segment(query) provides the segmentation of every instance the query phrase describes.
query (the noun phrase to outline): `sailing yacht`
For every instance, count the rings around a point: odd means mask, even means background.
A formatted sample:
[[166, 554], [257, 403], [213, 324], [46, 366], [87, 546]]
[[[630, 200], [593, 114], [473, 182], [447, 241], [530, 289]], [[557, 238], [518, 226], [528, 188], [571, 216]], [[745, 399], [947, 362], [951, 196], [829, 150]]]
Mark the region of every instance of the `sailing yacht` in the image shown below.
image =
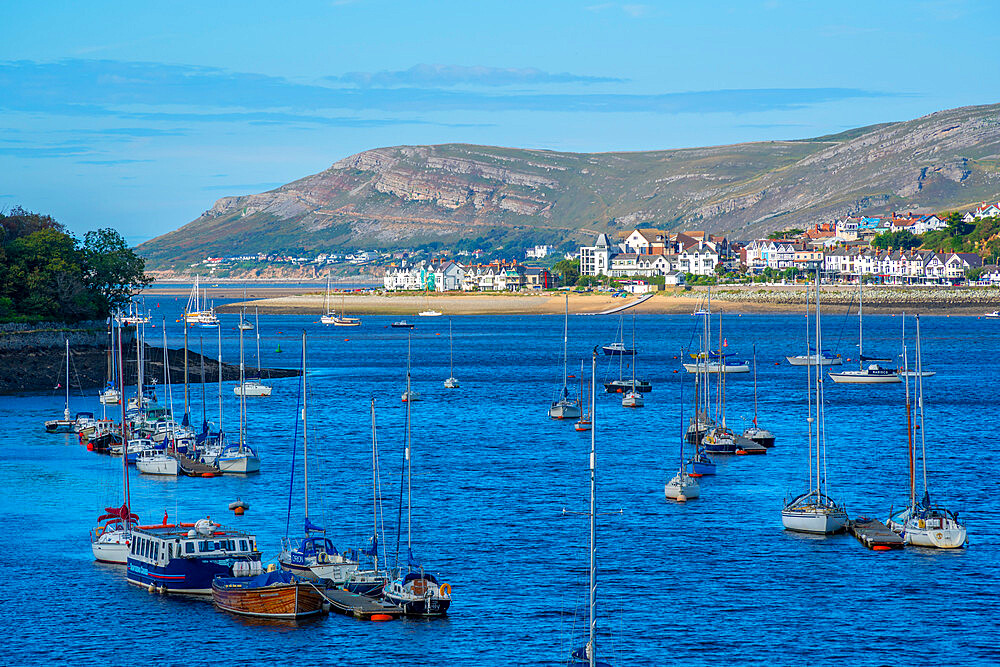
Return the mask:
[[633, 346], [629, 349], [624, 343], [623, 323], [624, 315], [619, 318], [619, 323], [616, 341], [602, 347], [603, 353], [607, 356], [634, 356], [636, 352], [633, 339]]
[[344, 327], [348, 326], [352, 327], [361, 325], [361, 320], [358, 318], [346, 316], [345, 301], [344, 295], [342, 293], [342, 302], [341, 315], [333, 317], [333, 322], [334, 326], [339, 326]]
[[336, 320], [337, 320], [336, 313], [332, 308], [331, 299], [331, 293], [330, 276], [328, 273], [326, 291], [324, 299], [324, 312], [321, 316], [320, 320], [322, 324], [328, 325], [335, 324]]
[[448, 378], [443, 383], [445, 388], [453, 389], [454, 388], [459, 388], [460, 384], [458, 379], [454, 376], [453, 353], [453, 337], [452, 322], [449, 318], [449, 345], [450, 367], [450, 373]]
[[413, 390], [410, 384], [411, 352], [411, 347], [412, 337], [408, 337], [407, 371], [407, 385], [401, 397], [403, 404], [422, 400], [419, 392]]
[[[304, 536], [294, 543], [288, 539], [288, 527], [286, 523], [286, 534], [282, 541], [282, 550], [278, 557], [278, 562], [281, 569], [314, 581], [326, 582], [339, 586], [343, 585], [357, 568], [357, 562], [346, 557], [338, 552], [330, 539], [325, 536], [325, 529], [312, 522], [309, 516], [308, 420], [308, 411], [306, 335], [303, 331], [302, 338], [302, 410], [296, 415], [303, 423]], [[295, 457], [293, 445], [293, 462], [291, 473], [294, 482]], [[290, 483], [290, 495], [292, 487]]]
[[[883, 367], [876, 362], [886, 360], [878, 357], [865, 357], [863, 350], [863, 280], [859, 274], [859, 365], [858, 370], [843, 371], [836, 373], [829, 373], [830, 378], [836, 383], [853, 384], [898, 384], [901, 380], [897, 373], [896, 369]], [[816, 299], [819, 300], [819, 285], [816, 289]], [[865, 362], [873, 362], [866, 367]]]
[[[827, 480], [824, 475], [826, 467], [826, 433], [822, 368], [816, 365], [815, 380], [813, 385], [813, 365], [807, 367], [808, 404], [809, 410], [807, 421], [808, 427], [807, 467], [809, 471], [808, 490], [785, 503], [781, 513], [783, 526], [787, 530], [817, 534], [830, 534], [843, 530], [847, 521], [847, 514], [842, 505], [829, 496]], [[822, 349], [822, 340], [819, 295], [819, 273], [817, 269], [815, 309], [815, 349]], [[814, 389], [815, 393], [816, 417], [814, 421], [812, 411]]]
[[[221, 451], [214, 462], [222, 473], [243, 474], [259, 472], [260, 468], [260, 459], [257, 453], [247, 442], [247, 413], [246, 394], [240, 394], [240, 409], [239, 438], [238, 445], [230, 445]], [[240, 350], [239, 377], [240, 385], [244, 384], [246, 380], [245, 374], [244, 341], [243, 330], [239, 329]]]
[[594, 426], [591, 430], [589, 458], [590, 482], [589, 531], [589, 608], [588, 641], [584, 646], [574, 649], [570, 656], [570, 665], [587, 665], [591, 667], [610, 667], [609, 663], [598, 660], [597, 637], [597, 537], [596, 515], [597, 517], [596, 452], [596, 360], [597, 354], [595, 349], [592, 359], [591, 396], [591, 416]]
[[44, 424], [45, 431], [49, 433], [68, 433], [73, 432], [76, 423], [75, 419], [72, 419], [69, 407], [70, 372], [69, 341], [67, 337], [65, 341], [65, 399], [63, 417], [62, 419], [47, 420]]
[[553, 419], [577, 419], [581, 417], [582, 411], [579, 400], [569, 399], [568, 384], [567, 352], [568, 342], [568, 294], [565, 299], [564, 331], [562, 388], [560, 392], [558, 400], [552, 402], [548, 411], [548, 416]]
[[682, 502], [692, 499], [697, 499], [700, 495], [700, 486], [695, 476], [690, 474], [689, 463], [685, 459], [684, 445], [686, 440], [685, 434], [684, 415], [683, 379], [680, 390], [681, 394], [679, 403], [681, 420], [681, 433], [679, 449], [680, 458], [678, 471], [671, 479], [666, 482], [664, 489], [666, 499]]
[[[97, 520], [98, 526], [91, 530], [90, 536], [92, 552], [95, 559], [100, 562], [125, 565], [129, 554], [132, 528], [138, 523], [138, 516], [130, 511], [130, 492], [128, 466], [129, 460], [127, 455], [122, 455], [123, 503], [121, 507], [108, 507]], [[112, 370], [112, 377], [121, 380], [121, 336], [119, 327], [117, 340], [118, 344], [118, 354], [113, 356], [119, 361]], [[124, 404], [119, 400], [123, 426], [125, 422]], [[114, 349], [115, 331], [113, 323], [111, 333], [112, 348]]]
[[207, 289], [203, 298], [199, 285], [199, 276], [196, 275], [190, 296], [184, 311], [184, 320], [186, 324], [191, 324], [206, 327], [214, 327], [219, 326], [219, 321], [214, 310], [214, 306], [209, 306], [207, 299]]
[[237, 395], [254, 396], [270, 396], [272, 392], [272, 387], [261, 380], [261, 353], [259, 323], [259, 313], [255, 307], [255, 320], [249, 329], [255, 331], [256, 335], [256, 375], [249, 378], [240, 384], [234, 386], [234, 393]]
[[[923, 498], [917, 501], [915, 475], [915, 446], [910, 417], [909, 384], [906, 379], [906, 400], [910, 486], [910, 496], [908, 505], [896, 514], [890, 509], [890, 516], [886, 523], [889, 528], [902, 536], [906, 544], [932, 548], [952, 549], [964, 546], [967, 541], [967, 528], [959, 519], [956, 513], [942, 506], [931, 504], [927, 481], [926, 435], [922, 378], [922, 357], [920, 333], [920, 319], [917, 315], [915, 391], [917, 398], [921, 447], [921, 461], [923, 472]], [[904, 351], [904, 366], [908, 368]]]
[[635, 313], [633, 310], [632, 353], [633, 357], [631, 365], [632, 367], [632, 386], [625, 395], [622, 400], [622, 406], [629, 408], [639, 408], [644, 406], [644, 401], [640, 392], [636, 390], [635, 365]]
[[163, 358], [164, 382], [167, 394], [167, 408], [164, 412], [164, 416], [156, 421], [153, 429], [146, 428], [139, 431], [140, 436], [152, 432], [148, 442], [155, 443], [151, 446], [140, 446], [135, 440], [126, 442], [125, 457], [133, 448], [138, 449], [135, 464], [141, 474], [177, 477], [180, 472], [180, 465], [177, 456], [177, 426], [172, 417], [172, 398], [165, 320], [161, 329], [163, 336]]
[[379, 473], [378, 445], [375, 408], [375, 398], [371, 397], [372, 448], [372, 508], [373, 530], [367, 547], [361, 549], [361, 554], [369, 558], [370, 565], [364, 569], [358, 568], [350, 574], [344, 588], [353, 593], [373, 597], [380, 597], [382, 589], [389, 581], [389, 572], [381, 566], [385, 564], [385, 558], [380, 560], [379, 549], [379, 536], [384, 534], [384, 527], [380, 525], [382, 516], [381, 509], [382, 500]]
[[743, 437], [752, 441], [764, 447], [769, 448], [774, 446], [775, 440], [774, 434], [768, 430], [759, 426], [758, 421], [757, 380], [756, 349], [754, 345], [753, 356], [754, 388], [754, 415], [752, 425], [743, 431]]
[[[411, 404], [407, 401], [404, 454], [406, 473], [407, 558], [405, 575], [400, 565], [398, 551], [396, 558], [396, 567], [390, 580], [382, 589], [383, 598], [388, 602], [402, 608], [405, 615], [429, 617], [446, 615], [452, 601], [450, 584], [438, 582], [437, 578], [415, 560], [412, 549], [412, 465]], [[407, 374], [407, 393], [410, 389], [411, 379], [408, 365]], [[402, 504], [403, 496], [401, 488], [400, 497], [400, 504]], [[397, 533], [402, 529], [399, 525]]]

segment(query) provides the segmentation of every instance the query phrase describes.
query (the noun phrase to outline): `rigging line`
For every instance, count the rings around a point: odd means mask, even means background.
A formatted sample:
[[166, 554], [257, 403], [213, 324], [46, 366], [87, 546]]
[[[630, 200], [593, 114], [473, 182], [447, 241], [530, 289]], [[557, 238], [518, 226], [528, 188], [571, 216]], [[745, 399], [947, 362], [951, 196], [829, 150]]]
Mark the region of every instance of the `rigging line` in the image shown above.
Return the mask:
[[834, 353], [839, 352], [841, 341], [853, 308], [853, 298], [852, 298], [845, 313], [838, 335], [836, 345], [834, 349]]

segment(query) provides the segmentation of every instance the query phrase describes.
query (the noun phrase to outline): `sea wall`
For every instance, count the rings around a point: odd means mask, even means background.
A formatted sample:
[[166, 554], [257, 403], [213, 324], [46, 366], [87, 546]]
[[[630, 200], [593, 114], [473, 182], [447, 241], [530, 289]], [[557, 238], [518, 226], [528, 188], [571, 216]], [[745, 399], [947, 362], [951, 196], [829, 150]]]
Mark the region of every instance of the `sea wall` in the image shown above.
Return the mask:
[[[29, 349], [39, 350], [55, 348], [64, 349], [67, 337], [71, 348], [98, 348], [107, 346], [107, 323], [101, 319], [70, 324], [58, 322], [43, 322], [34, 324], [20, 323], [0, 323], [0, 351], [11, 351]], [[123, 342], [133, 340], [132, 332], [127, 330], [123, 334]]]
[[[907, 308], [939, 310], [955, 310], [970, 309], [993, 310], [1000, 307], [1000, 287], [930, 287], [866, 286], [864, 292], [864, 305], [866, 309], [890, 309]], [[733, 287], [721, 286], [712, 290], [712, 298], [727, 302], [781, 306], [804, 305], [806, 300], [805, 286], [749, 286]], [[831, 306], [858, 306], [858, 287], [842, 286], [824, 286], [821, 291], [821, 303]], [[683, 295], [693, 298], [700, 298], [704, 292], [691, 290]]]

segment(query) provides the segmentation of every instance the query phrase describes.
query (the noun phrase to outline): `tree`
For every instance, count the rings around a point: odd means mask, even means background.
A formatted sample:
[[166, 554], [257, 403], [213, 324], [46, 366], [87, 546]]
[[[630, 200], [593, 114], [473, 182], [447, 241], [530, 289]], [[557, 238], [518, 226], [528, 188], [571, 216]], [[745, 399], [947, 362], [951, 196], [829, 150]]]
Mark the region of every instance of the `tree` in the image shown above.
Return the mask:
[[86, 278], [88, 287], [96, 292], [100, 300], [99, 307], [101, 311], [106, 313], [126, 307], [132, 295], [148, 285], [151, 281], [144, 273], [145, 261], [131, 250], [118, 232], [112, 229], [103, 229], [96, 231], [90, 231], [85, 234], [83, 245], [83, 252], [86, 269]]
[[920, 247], [923, 242], [921, 238], [915, 235], [908, 230], [901, 230], [897, 231], [887, 231], [874, 237], [870, 243], [870, 247], [882, 249], [910, 249]]
[[564, 260], [557, 262], [553, 265], [553, 270], [561, 276], [560, 286], [571, 286], [576, 284], [580, 275], [580, 264], [579, 260]]

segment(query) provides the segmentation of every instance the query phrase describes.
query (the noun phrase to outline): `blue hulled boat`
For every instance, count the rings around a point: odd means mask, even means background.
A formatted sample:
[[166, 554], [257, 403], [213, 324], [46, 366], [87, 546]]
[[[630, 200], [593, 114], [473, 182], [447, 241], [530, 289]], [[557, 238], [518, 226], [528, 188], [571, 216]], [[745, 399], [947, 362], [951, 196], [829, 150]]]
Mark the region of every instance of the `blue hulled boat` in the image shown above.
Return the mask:
[[132, 529], [132, 538], [127, 562], [126, 577], [129, 583], [145, 587], [151, 586], [163, 592], [197, 595], [212, 595], [212, 580], [218, 576], [226, 577], [259, 574], [261, 570], [260, 553], [257, 549], [255, 536], [241, 531], [226, 529], [208, 519], [202, 519], [193, 524], [165, 524], [157, 526], [139, 526]]

